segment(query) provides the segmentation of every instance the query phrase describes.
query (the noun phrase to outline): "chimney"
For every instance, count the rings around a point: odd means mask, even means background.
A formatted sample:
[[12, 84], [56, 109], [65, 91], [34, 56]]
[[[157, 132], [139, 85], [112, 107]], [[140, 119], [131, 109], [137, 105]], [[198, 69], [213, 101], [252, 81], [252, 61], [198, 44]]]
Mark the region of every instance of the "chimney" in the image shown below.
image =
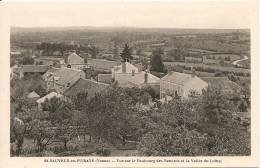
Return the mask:
[[132, 70], [132, 76], [135, 76], [135, 70]]
[[147, 84], [148, 82], [148, 74], [149, 73], [145, 72], [144, 77], [144, 83]]
[[191, 74], [193, 78], [195, 75], [196, 75], [195, 70], [192, 65], [191, 67]]
[[122, 72], [125, 73], [126, 73], [126, 62], [123, 62], [122, 65]]

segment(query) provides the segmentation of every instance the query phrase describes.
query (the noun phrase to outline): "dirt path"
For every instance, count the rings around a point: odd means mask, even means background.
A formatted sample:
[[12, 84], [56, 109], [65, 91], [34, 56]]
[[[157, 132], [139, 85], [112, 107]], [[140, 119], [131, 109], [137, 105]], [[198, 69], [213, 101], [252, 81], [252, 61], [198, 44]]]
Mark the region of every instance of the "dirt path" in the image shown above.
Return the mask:
[[232, 65], [234, 65], [238, 67], [241, 67], [244, 66], [238, 63], [240, 62], [248, 59], [249, 58], [245, 55], [243, 55], [243, 58], [232, 62]]

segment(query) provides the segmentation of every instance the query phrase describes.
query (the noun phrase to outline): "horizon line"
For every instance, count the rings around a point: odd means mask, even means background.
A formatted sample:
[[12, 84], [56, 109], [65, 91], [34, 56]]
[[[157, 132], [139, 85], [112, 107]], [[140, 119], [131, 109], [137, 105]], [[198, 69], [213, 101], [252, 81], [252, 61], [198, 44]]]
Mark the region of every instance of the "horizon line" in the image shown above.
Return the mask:
[[196, 29], [211, 29], [228, 30], [237, 30], [239, 29], [250, 30], [250, 27], [246, 28], [221, 28], [205, 27], [196, 27], [192, 28], [176, 27], [146, 27], [130, 26], [90, 26], [86, 25], [82, 26], [22, 26], [10, 25], [10, 28], [42, 28], [123, 28], [121, 29], [125, 28], [140, 29]]

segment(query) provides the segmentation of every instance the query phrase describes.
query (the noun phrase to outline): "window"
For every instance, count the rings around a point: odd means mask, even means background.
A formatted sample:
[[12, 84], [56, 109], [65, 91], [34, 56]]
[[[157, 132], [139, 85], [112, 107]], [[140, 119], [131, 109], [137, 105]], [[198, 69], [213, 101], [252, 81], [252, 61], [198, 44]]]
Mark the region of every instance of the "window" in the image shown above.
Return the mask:
[[67, 83], [67, 87], [70, 87], [70, 83]]

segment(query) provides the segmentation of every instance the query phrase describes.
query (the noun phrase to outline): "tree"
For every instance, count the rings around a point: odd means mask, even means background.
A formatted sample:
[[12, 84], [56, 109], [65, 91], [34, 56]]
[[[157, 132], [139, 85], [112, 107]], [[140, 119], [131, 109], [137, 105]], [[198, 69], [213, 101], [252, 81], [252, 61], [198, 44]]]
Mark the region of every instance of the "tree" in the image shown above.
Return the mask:
[[118, 58], [119, 56], [119, 52], [118, 45], [117, 41], [114, 41], [114, 43], [113, 54], [114, 58]]
[[134, 129], [131, 122], [131, 114], [135, 111], [131, 97], [123, 90], [125, 89], [114, 87], [116, 88], [110, 87], [105, 93], [101, 94], [96, 94], [93, 98], [89, 99], [89, 101], [86, 105], [83, 110], [85, 113], [87, 118], [86, 121], [85, 126], [89, 128], [90, 134], [98, 139], [104, 140], [117, 145], [120, 141], [123, 146], [125, 145], [127, 136], [132, 134]]
[[161, 48], [157, 48], [159, 49], [156, 49], [152, 52], [150, 65], [151, 65], [150, 71], [151, 69], [151, 71], [164, 72], [164, 66], [162, 61], [162, 57], [163, 51]]
[[120, 55], [122, 59], [122, 62], [131, 62], [131, 61], [133, 58], [131, 53], [131, 49], [128, 44], [125, 44], [124, 48], [121, 54]]
[[52, 130], [53, 126], [50, 121], [46, 120], [42, 120], [34, 118], [30, 124], [31, 129], [32, 130], [28, 131], [31, 137], [32, 137], [35, 139], [38, 152], [42, 152], [47, 146], [53, 143], [52, 139], [53, 140], [55, 133], [53, 129]]
[[99, 50], [96, 46], [90, 46], [89, 48], [88, 46], [88, 51], [92, 58], [96, 58], [97, 54], [98, 56]]
[[32, 65], [34, 63], [34, 59], [32, 57], [26, 56], [22, 58], [21, 63], [21, 64], [26, 65]]
[[26, 127], [23, 122], [19, 119], [20, 121], [21, 122], [17, 121], [18, 118], [16, 117], [12, 117], [11, 120], [11, 124], [10, 135], [11, 133], [10, 137], [11, 143], [14, 142], [16, 143], [16, 151], [12, 151], [15, 152], [11, 154], [13, 154], [20, 155], [22, 150], [22, 146], [24, 142], [24, 138], [26, 130]]
[[46, 89], [44, 89], [40, 84], [37, 88], [36, 86], [35, 92], [38, 94], [39, 94], [40, 97], [42, 97], [46, 95], [47, 93]]
[[60, 99], [56, 97], [52, 97], [54, 98], [46, 99], [45, 100], [41, 105], [42, 107], [43, 112], [44, 111], [48, 111], [52, 113], [56, 113], [55, 112], [59, 107], [61, 103]]
[[204, 119], [206, 122], [223, 125], [226, 124], [230, 123], [231, 120], [232, 122], [232, 116], [231, 112], [233, 107], [232, 106], [232, 102], [228, 99], [229, 95], [228, 95], [222, 91], [220, 86], [214, 86], [210, 85], [207, 89], [208, 90], [203, 90], [202, 95], [202, 99], [201, 110], [204, 114]]

